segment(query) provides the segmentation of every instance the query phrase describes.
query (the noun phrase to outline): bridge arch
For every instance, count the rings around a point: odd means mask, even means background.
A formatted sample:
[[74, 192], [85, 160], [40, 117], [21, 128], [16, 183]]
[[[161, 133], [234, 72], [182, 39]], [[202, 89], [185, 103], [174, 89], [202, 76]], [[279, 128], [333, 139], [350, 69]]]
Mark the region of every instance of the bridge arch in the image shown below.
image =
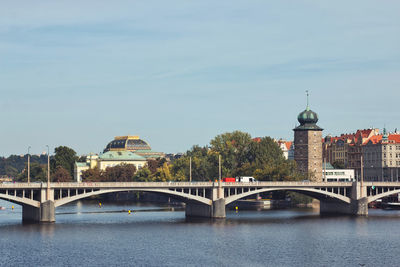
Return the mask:
[[164, 189], [138, 189], [101, 189], [100, 190], [87, 192], [72, 196], [58, 199], [54, 201], [55, 208], [67, 204], [71, 202], [89, 197], [108, 193], [127, 192], [129, 191], [142, 192], [158, 193], [171, 196], [173, 197], [177, 197], [181, 199], [185, 202], [185, 200], [192, 201], [211, 206], [213, 201], [204, 197], [193, 195], [186, 193], [175, 191], [168, 190]]
[[367, 197], [368, 201], [368, 203], [375, 201], [384, 197], [385, 197], [398, 193], [400, 193], [400, 189], [398, 189], [394, 190], [385, 192], [372, 196]]
[[231, 196], [225, 198], [225, 203], [226, 205], [231, 203], [235, 201], [255, 194], [267, 192], [282, 191], [289, 191], [303, 194], [317, 199], [322, 200], [322, 198], [330, 197], [336, 200], [349, 204], [351, 203], [351, 199], [350, 198], [343, 195], [322, 190], [318, 189], [310, 188], [299, 188], [293, 187], [295, 188], [266, 188], [254, 190]]
[[3, 194], [0, 193], [0, 199], [11, 202], [18, 205], [26, 205], [38, 208], [40, 207], [40, 202], [29, 198], [23, 198], [16, 196], [11, 195]]

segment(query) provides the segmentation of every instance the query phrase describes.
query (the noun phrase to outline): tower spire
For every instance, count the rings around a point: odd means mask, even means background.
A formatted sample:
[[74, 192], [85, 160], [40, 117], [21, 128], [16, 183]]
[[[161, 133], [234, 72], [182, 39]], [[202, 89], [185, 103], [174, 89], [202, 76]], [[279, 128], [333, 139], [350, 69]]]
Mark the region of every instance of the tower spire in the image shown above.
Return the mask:
[[384, 124], [383, 134], [382, 141], [383, 141], [387, 142], [388, 140], [388, 134], [386, 129], [386, 125]]
[[307, 110], [311, 109], [309, 107], [309, 92], [310, 91], [306, 90], [307, 99], [307, 103], [306, 110]]

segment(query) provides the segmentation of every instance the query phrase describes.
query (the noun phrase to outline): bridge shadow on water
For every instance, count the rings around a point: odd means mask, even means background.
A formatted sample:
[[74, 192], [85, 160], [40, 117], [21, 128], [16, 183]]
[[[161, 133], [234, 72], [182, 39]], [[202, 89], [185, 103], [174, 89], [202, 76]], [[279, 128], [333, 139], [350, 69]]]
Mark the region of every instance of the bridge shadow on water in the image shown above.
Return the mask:
[[185, 218], [184, 223], [191, 224], [202, 224], [225, 225], [248, 224], [283, 224], [308, 223], [316, 222], [320, 223], [325, 221], [334, 222], [339, 222], [354, 221], [358, 223], [372, 221], [387, 221], [389, 220], [400, 221], [400, 211], [374, 210], [370, 210], [370, 214], [367, 216], [360, 216], [336, 214], [319, 214], [319, 212], [310, 208], [295, 208], [293, 209], [265, 210], [259, 211], [227, 211], [227, 217], [224, 219], [212, 219], [195, 217]]

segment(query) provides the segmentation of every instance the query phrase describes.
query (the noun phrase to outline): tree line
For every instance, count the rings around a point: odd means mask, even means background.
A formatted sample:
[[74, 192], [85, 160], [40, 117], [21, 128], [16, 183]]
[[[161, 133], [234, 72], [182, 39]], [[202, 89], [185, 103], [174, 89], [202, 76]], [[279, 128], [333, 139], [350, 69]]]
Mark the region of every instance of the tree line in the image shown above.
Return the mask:
[[296, 165], [294, 161], [285, 159], [281, 150], [277, 143], [270, 137], [265, 137], [258, 139], [253, 139], [250, 134], [239, 131], [221, 134], [212, 139], [208, 145], [202, 147], [195, 145], [180, 158], [168, 162], [164, 159], [152, 160], [148, 160], [147, 165], [140, 169], [134, 171], [134, 167], [130, 167], [129, 171], [127, 165], [122, 165], [104, 170], [92, 169], [83, 172], [82, 177], [82, 181], [112, 181], [116, 180], [123, 181], [185, 181], [189, 180], [190, 174], [190, 159], [192, 162], [192, 177], [193, 181], [212, 181], [218, 179], [219, 169], [219, 155], [222, 159], [221, 169], [223, 177], [252, 176], [261, 181], [289, 181], [305, 179], [304, 175], [296, 171]]
[[[28, 155], [21, 156], [17, 155], [11, 155], [8, 157], [0, 157], [0, 176], [15, 177], [16, 177], [23, 171], [26, 166]], [[31, 163], [45, 164], [47, 161], [47, 155], [32, 155], [30, 159]]]
[[[295, 162], [284, 158], [282, 151], [278, 145], [272, 138], [268, 137], [253, 139], [250, 134], [239, 131], [235, 131], [218, 135], [212, 139], [208, 145], [204, 146], [195, 145], [180, 158], [167, 162], [166, 159], [148, 160], [145, 166], [137, 170], [135, 166], [130, 164], [122, 164], [102, 170], [96, 167], [82, 172], [82, 181], [86, 182], [93, 181], [105, 182], [118, 181], [189, 181], [189, 165], [191, 159], [192, 165], [192, 181], [208, 181], [218, 179], [219, 155], [222, 159], [221, 169], [223, 177], [252, 176], [261, 181], [288, 181], [305, 179], [304, 175], [297, 172]], [[74, 163], [78, 161], [86, 161], [85, 157], [79, 158], [74, 150], [65, 146], [55, 147], [54, 154], [50, 160], [50, 172], [51, 180], [57, 182], [64, 182], [73, 181]], [[47, 181], [47, 156], [42, 156], [38, 160], [32, 156], [30, 172], [32, 181]], [[26, 157], [25, 161], [21, 170], [17, 177], [17, 181], [27, 181]]]

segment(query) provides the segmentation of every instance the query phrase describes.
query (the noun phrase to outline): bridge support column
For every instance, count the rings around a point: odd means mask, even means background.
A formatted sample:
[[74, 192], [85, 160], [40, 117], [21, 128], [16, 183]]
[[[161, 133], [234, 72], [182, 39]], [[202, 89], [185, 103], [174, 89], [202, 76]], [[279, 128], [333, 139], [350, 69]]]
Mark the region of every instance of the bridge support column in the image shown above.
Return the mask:
[[367, 198], [363, 198], [356, 200], [352, 200], [350, 204], [339, 202], [328, 202], [320, 201], [320, 214], [324, 215], [325, 214], [344, 214], [351, 215], [364, 216], [368, 215], [368, 203]]
[[355, 215], [360, 216], [364, 216], [368, 215], [368, 203], [366, 186], [358, 182], [354, 182], [352, 185], [351, 194], [350, 199], [351, 197], [351, 203], [349, 204], [343, 202], [333, 201], [327, 201], [325, 202], [321, 200], [320, 205], [320, 213], [325, 214], [330, 213]]
[[351, 207], [352, 205], [352, 213], [353, 215], [364, 216], [368, 215], [368, 199], [366, 197], [356, 200], [352, 200]]
[[28, 205], [23, 205], [22, 208], [23, 208], [22, 213], [22, 218], [23, 222], [38, 223], [50, 223], [55, 222], [55, 212], [54, 201], [48, 201], [41, 203], [40, 208], [33, 207]]
[[212, 210], [212, 218], [226, 218], [225, 201], [225, 199], [221, 198], [220, 199], [213, 201]]
[[186, 203], [186, 207], [185, 212], [186, 217], [195, 217], [216, 218], [224, 218], [226, 217], [225, 204], [225, 199], [219, 199], [212, 202], [212, 205], [209, 205], [197, 203]]
[[41, 203], [41, 215], [40, 222], [44, 222], [48, 223], [55, 222], [55, 210], [54, 201], [48, 200], [48, 201]]

